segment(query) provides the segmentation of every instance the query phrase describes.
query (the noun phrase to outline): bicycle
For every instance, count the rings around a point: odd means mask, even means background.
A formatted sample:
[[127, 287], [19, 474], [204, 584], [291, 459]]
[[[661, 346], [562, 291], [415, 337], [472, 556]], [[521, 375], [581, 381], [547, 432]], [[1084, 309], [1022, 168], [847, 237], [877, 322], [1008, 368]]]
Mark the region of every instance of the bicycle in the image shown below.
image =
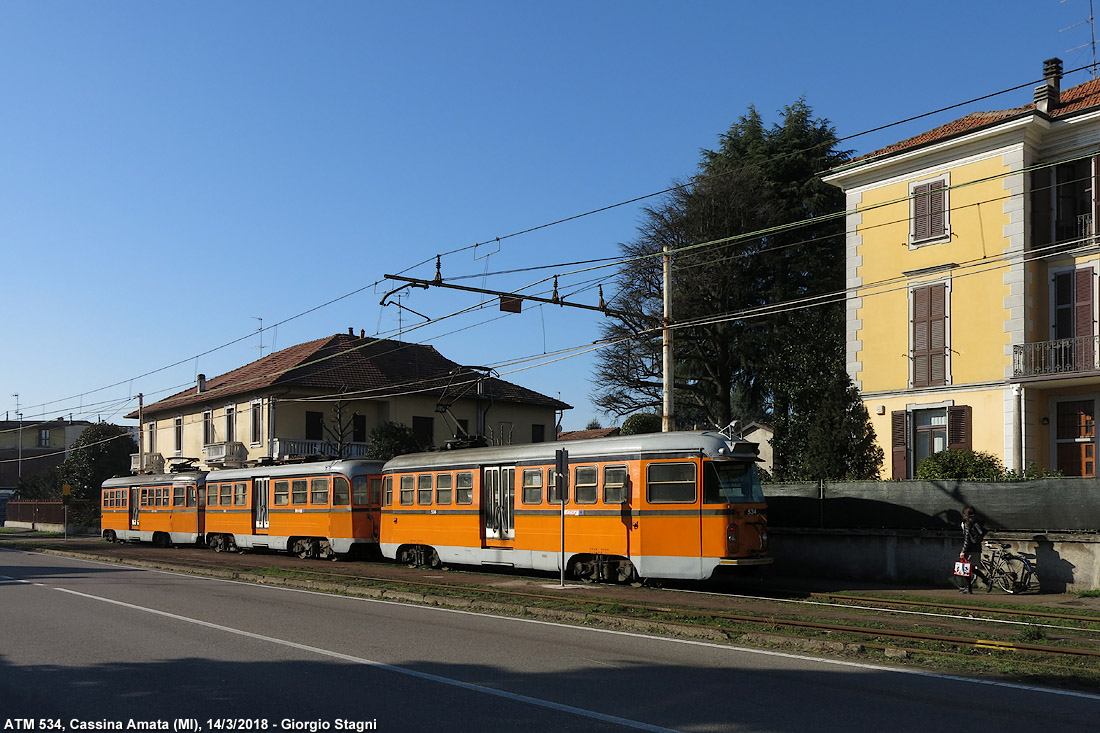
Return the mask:
[[983, 547], [993, 551], [988, 555], [983, 552], [975, 562], [969, 563], [961, 559], [956, 561], [953, 579], [955, 584], [961, 591], [970, 592], [977, 576], [985, 585], [987, 594], [995, 584], [1006, 593], [1013, 594], [1025, 592], [1029, 588], [1033, 573], [1032, 566], [1027, 559], [1006, 551], [1012, 545], [985, 541]]

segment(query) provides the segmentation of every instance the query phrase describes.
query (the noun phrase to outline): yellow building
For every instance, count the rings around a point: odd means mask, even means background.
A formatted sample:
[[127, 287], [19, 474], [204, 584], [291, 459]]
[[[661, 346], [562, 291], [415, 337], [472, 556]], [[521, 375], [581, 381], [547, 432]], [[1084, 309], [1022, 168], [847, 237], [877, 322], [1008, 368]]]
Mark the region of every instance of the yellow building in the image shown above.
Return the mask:
[[1053, 58], [1044, 63], [1044, 84], [1035, 90], [1034, 102], [1019, 108], [972, 114], [834, 169], [823, 178], [846, 193], [847, 368], [860, 390], [887, 458], [887, 477], [911, 478], [923, 457], [948, 448], [970, 448], [998, 455], [1009, 469], [1022, 470], [1031, 463], [1069, 475], [1096, 476], [1096, 409], [1100, 394], [1097, 343], [1097, 275], [1100, 270], [1100, 239], [1097, 235], [1100, 168], [1100, 81], [1096, 80], [1062, 91], [1062, 62]]
[[141, 452], [132, 458], [134, 471], [159, 471], [176, 460], [191, 459], [198, 467], [229, 467], [251, 462], [322, 456], [351, 458], [365, 456], [371, 430], [390, 421], [410, 427], [424, 446], [441, 446], [459, 434], [482, 435], [492, 444], [532, 443], [555, 439], [558, 410], [570, 409], [570, 405], [492, 376], [475, 367], [460, 367], [429, 346], [353, 336], [349, 331], [284, 349], [210, 380], [199, 374], [196, 386], [126, 416], [141, 422]]

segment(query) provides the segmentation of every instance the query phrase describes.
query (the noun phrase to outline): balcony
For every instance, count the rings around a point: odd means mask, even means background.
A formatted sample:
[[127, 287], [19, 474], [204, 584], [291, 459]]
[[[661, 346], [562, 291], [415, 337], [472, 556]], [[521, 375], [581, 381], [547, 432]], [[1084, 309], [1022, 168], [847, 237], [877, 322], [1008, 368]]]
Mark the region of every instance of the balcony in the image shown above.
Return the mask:
[[1100, 342], [1100, 336], [1085, 336], [1042, 342], [1021, 344], [1013, 346], [1013, 377], [1018, 378], [1065, 375], [1084, 372], [1092, 372], [1098, 370], [1097, 347]]
[[[142, 454], [138, 453], [130, 454], [131, 462], [131, 473], [137, 474], [152, 473], [163, 473], [165, 464], [164, 458], [162, 454], [153, 452]], [[144, 458], [144, 464], [142, 464], [142, 458]]]
[[203, 461], [209, 465], [217, 465], [225, 467], [235, 466], [240, 467], [248, 458], [248, 451], [242, 442], [231, 441], [207, 444], [203, 446]]
[[272, 459], [281, 460], [314, 456], [321, 456], [335, 458], [365, 458], [369, 444], [365, 442], [347, 442], [343, 444], [342, 456], [337, 444], [331, 441], [275, 438], [272, 442]]

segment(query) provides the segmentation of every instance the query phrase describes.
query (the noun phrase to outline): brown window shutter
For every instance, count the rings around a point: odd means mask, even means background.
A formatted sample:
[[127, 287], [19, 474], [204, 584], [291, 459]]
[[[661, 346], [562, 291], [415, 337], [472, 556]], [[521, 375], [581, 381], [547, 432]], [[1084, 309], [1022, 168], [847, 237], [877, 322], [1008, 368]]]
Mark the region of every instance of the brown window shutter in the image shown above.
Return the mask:
[[1077, 340], [1074, 345], [1074, 365], [1076, 370], [1090, 370], [1095, 368], [1091, 338], [1095, 334], [1094, 325], [1093, 272], [1091, 267], [1074, 270], [1074, 336]]
[[912, 355], [913, 387], [923, 387], [929, 385], [929, 375], [928, 354], [929, 340], [930, 290], [926, 287], [914, 289], [912, 294], [913, 300], [913, 350]]
[[892, 479], [901, 480], [908, 478], [908, 413], [904, 410], [891, 412]]
[[913, 387], [920, 387], [946, 384], [946, 286], [942, 284], [913, 289]]
[[930, 237], [930, 199], [929, 195], [930, 185], [925, 183], [913, 187], [913, 241], [919, 241]]
[[929, 339], [929, 385], [941, 385], [946, 384], [946, 285], [935, 285], [930, 288]]
[[927, 236], [931, 238], [944, 236], [946, 232], [946, 191], [943, 180], [929, 182], [928, 209], [929, 222]]
[[972, 450], [972, 408], [967, 405], [947, 407], [948, 419], [948, 450]]

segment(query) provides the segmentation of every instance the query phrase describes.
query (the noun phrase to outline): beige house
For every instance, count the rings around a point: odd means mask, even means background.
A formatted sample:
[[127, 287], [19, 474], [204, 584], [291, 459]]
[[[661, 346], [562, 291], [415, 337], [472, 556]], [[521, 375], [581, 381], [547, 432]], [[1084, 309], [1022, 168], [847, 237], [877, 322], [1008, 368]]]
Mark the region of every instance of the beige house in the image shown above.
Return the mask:
[[16, 490], [20, 478], [43, 472], [60, 465], [68, 455], [69, 450], [78, 437], [93, 423], [81, 420], [76, 421], [59, 418], [52, 420], [29, 419], [0, 420], [0, 490]]
[[214, 378], [198, 377], [196, 386], [126, 416], [141, 421], [141, 452], [132, 458], [134, 471], [159, 471], [175, 460], [192, 459], [199, 467], [222, 468], [263, 460], [283, 460], [309, 456], [358, 457], [365, 456], [371, 430], [390, 421], [410, 427], [424, 445], [441, 446], [462, 434], [481, 435], [492, 445], [553, 441], [559, 411], [572, 408], [566, 403], [489, 375], [484, 368], [459, 366], [429, 346], [359, 337], [348, 332], [293, 346]]

